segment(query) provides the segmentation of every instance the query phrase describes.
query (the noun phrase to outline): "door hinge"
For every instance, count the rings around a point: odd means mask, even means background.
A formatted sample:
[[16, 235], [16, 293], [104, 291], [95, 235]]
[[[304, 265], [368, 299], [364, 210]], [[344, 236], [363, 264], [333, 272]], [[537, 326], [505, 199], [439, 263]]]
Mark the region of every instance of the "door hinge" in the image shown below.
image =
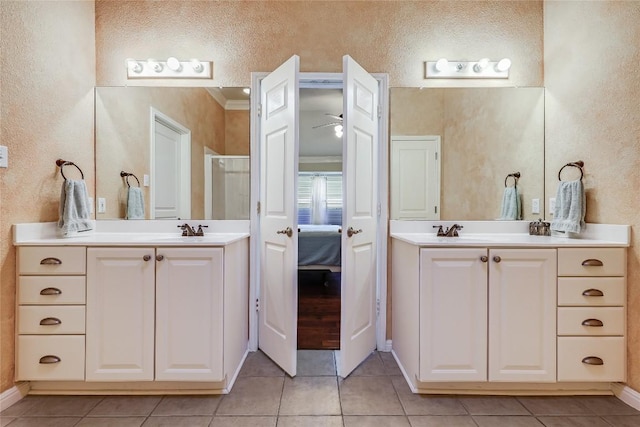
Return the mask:
[[377, 216], [380, 217], [381, 215], [381, 205], [382, 204], [378, 203], [377, 208]]
[[257, 107], [257, 116], [260, 117], [261, 117], [262, 113], [262, 105], [260, 102]]
[[377, 299], [376, 302], [376, 316], [379, 317], [380, 313], [380, 299]]
[[437, 214], [438, 212], [438, 207], [436, 206], [434, 206], [434, 213]]
[[259, 301], [259, 299], [256, 299], [256, 301], [255, 310], [258, 311], [260, 310]]
[[378, 105], [377, 110], [378, 118], [381, 118], [382, 116], [382, 109], [381, 105]]
[[259, 201], [257, 202], [257, 206], [256, 210], [258, 215], [260, 215], [261, 211], [261, 202]]
[[433, 153], [435, 154], [435, 159], [437, 162], [438, 158], [438, 152]]

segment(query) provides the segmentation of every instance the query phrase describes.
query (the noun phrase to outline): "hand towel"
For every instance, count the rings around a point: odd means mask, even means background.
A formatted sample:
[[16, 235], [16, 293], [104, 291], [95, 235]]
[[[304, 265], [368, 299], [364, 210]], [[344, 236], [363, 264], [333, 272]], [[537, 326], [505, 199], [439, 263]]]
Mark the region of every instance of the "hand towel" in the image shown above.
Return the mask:
[[127, 200], [127, 210], [125, 219], [133, 220], [134, 219], [145, 219], [145, 214], [143, 193], [141, 187], [129, 187], [128, 191]]
[[573, 181], [560, 181], [557, 190], [554, 212], [554, 217], [551, 223], [551, 230], [557, 231], [578, 233], [585, 228], [585, 223], [586, 199], [583, 184], [581, 180]]
[[522, 208], [521, 205], [521, 198], [519, 193], [516, 187], [505, 187], [503, 194], [502, 204], [501, 209], [500, 220], [517, 220], [521, 219]]
[[65, 180], [62, 186], [59, 210], [59, 217], [58, 226], [61, 234], [65, 237], [71, 237], [80, 232], [91, 231], [94, 227], [94, 223], [90, 218], [90, 211], [87, 188], [84, 180]]

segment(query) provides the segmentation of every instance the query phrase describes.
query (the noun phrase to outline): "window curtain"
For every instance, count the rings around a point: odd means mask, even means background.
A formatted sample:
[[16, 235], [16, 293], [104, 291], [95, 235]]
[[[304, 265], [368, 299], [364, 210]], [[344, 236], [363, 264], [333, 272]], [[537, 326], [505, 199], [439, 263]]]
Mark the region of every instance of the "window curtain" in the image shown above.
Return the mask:
[[328, 217], [327, 206], [327, 181], [325, 176], [314, 176], [312, 180], [311, 197], [311, 223], [316, 225], [327, 224]]

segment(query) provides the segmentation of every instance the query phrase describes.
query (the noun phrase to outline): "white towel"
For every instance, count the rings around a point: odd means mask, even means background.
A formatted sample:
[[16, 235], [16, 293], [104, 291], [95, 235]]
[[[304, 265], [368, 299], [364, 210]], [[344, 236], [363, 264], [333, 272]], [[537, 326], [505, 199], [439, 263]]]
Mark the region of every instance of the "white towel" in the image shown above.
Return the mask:
[[141, 187], [129, 187], [128, 191], [127, 204], [127, 210], [125, 219], [133, 220], [134, 219], [145, 219], [145, 214], [143, 193]]
[[573, 181], [561, 181], [558, 186], [555, 203], [554, 213], [554, 217], [551, 223], [551, 230], [557, 231], [578, 233], [585, 228], [586, 199], [583, 184], [581, 180]]
[[516, 186], [512, 187], [505, 187], [503, 194], [502, 204], [501, 209], [500, 220], [517, 220], [521, 219], [522, 209], [521, 198]]
[[65, 237], [71, 237], [80, 232], [91, 231], [94, 227], [94, 223], [90, 218], [90, 211], [87, 188], [84, 180], [65, 180], [62, 185], [59, 212], [58, 228], [60, 229], [60, 233]]

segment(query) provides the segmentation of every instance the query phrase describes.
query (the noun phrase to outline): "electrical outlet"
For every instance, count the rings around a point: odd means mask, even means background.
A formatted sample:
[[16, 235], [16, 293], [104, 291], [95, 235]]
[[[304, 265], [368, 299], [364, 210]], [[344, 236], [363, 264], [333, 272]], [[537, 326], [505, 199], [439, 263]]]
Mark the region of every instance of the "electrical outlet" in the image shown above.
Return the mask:
[[149, 175], [145, 174], [143, 176], [143, 184], [146, 188], [147, 187], [150, 185], [150, 179]]
[[555, 209], [555, 205], [556, 199], [554, 198], [550, 198], [549, 201], [549, 213], [552, 214], [554, 213]]
[[104, 198], [98, 198], [98, 205], [97, 210], [98, 208], [98, 213], [105, 213], [106, 211], [106, 199]]
[[8, 166], [8, 147], [6, 146], [0, 146], [0, 167], [3, 168], [7, 168]]
[[532, 214], [539, 214], [540, 212], [540, 200], [537, 198], [533, 198], [532, 201], [531, 210]]

